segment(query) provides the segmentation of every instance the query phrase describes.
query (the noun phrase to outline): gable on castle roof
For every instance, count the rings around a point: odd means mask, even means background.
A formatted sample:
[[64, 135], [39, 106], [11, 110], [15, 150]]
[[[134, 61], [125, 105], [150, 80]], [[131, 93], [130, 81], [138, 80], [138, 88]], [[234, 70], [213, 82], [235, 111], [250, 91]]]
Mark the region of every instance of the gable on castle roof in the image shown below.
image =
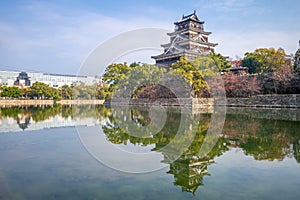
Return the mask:
[[183, 15], [182, 19], [193, 19], [199, 21], [200, 21], [196, 14], [196, 11], [193, 11], [195, 12], [191, 14], [186, 16]]
[[186, 16], [183, 15], [181, 20], [176, 22], [175, 23], [175, 24], [190, 20], [201, 23], [202, 23], [203, 25], [204, 21], [200, 21], [196, 13], [196, 11], [193, 11], [195, 12], [191, 14]]

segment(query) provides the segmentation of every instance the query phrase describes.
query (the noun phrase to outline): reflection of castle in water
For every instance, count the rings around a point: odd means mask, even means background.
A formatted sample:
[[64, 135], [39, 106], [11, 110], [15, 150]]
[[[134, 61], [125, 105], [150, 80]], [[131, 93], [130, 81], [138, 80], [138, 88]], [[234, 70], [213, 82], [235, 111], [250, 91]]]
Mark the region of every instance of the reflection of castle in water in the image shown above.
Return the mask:
[[[107, 121], [103, 126], [103, 131], [108, 141], [115, 144], [120, 144], [127, 145], [128, 143], [145, 146], [154, 145], [153, 151], [160, 152], [163, 156], [163, 163], [169, 164], [169, 170], [167, 173], [174, 177], [173, 185], [181, 187], [182, 191], [195, 194], [198, 189], [200, 190], [202, 185], [204, 185], [205, 177], [210, 175], [208, 166], [214, 162], [214, 158], [221, 156], [230, 149], [242, 149], [245, 155], [252, 156], [255, 160], [280, 161], [287, 157], [294, 157], [297, 162], [300, 162], [300, 141], [298, 131], [300, 127], [299, 118], [293, 116], [299, 116], [299, 111], [294, 111], [290, 110], [283, 113], [279, 110], [268, 111], [264, 109], [251, 110], [245, 109], [228, 109], [224, 126], [221, 134], [217, 136], [217, 140], [210, 152], [202, 156], [201, 148], [204, 142], [205, 137], [209, 143], [214, 142], [214, 137], [206, 137], [207, 131], [210, 126], [211, 116], [210, 111], [203, 112], [202, 110], [196, 112], [187, 110], [183, 112], [176, 108], [166, 108], [166, 121], [163, 128], [157, 133], [145, 138], [135, 136], [146, 136], [142, 133], [138, 134], [129, 132], [133, 130], [141, 130], [140, 127], [147, 127], [152, 121], [151, 116], [149, 119], [149, 108], [145, 107], [130, 107], [132, 108], [114, 107], [111, 111]], [[177, 133], [181, 119], [186, 119], [190, 118], [190, 124], [186, 124], [186, 128]], [[183, 145], [190, 138], [194, 138], [188, 147]], [[128, 124], [130, 124], [138, 129], [126, 129]], [[192, 130], [196, 130], [196, 135], [191, 134]], [[177, 158], [178, 152], [182, 153]], [[152, 117], [157, 115], [152, 113]], [[169, 148], [164, 148], [169, 144]]]
[[198, 156], [190, 154], [184, 154], [186, 155], [182, 155], [179, 159], [174, 162], [170, 164], [170, 169], [167, 173], [171, 174], [174, 176], [175, 182], [174, 180], [174, 185], [182, 187], [182, 191], [190, 192], [195, 193], [199, 186], [203, 185], [203, 177], [206, 176], [210, 176], [209, 171], [208, 173], [207, 166], [215, 161], [212, 161], [214, 160], [207, 157], [202, 158]]
[[[174, 177], [173, 185], [183, 188], [182, 191], [195, 194], [198, 189], [201, 190], [200, 186], [205, 184], [205, 177], [210, 175], [208, 166], [213, 163], [214, 158], [220, 156], [231, 148], [237, 148], [242, 149], [244, 154], [252, 157], [257, 160], [280, 161], [288, 157], [294, 157], [297, 162], [300, 163], [300, 141], [299, 130], [300, 126], [299, 119], [292, 116], [299, 116], [299, 111], [286, 111], [283, 115], [280, 110], [270, 119], [269, 113], [265, 116], [266, 110], [251, 110], [251, 112], [229, 110], [227, 111], [226, 122], [222, 131], [222, 135], [218, 135], [218, 140], [213, 149], [203, 157], [200, 151], [205, 138], [210, 124], [211, 114], [199, 112], [179, 112], [181, 109], [173, 108], [166, 108], [166, 120], [162, 129], [155, 134], [150, 135], [142, 133], [133, 135], [125, 129], [128, 125], [132, 125], [135, 129], [129, 130], [141, 130], [141, 127], [145, 127], [154, 122], [152, 118], [158, 118], [160, 112], [154, 113], [149, 117], [149, 108], [143, 107], [138, 107], [127, 109], [123, 107], [110, 109], [102, 106], [97, 108], [91, 106], [87, 107], [75, 107], [71, 109], [66, 107], [30, 108], [0, 108], [0, 132], [19, 132], [22, 130], [37, 130], [51, 128], [73, 126], [92, 126], [102, 124], [103, 132], [109, 142], [116, 144], [130, 144], [155, 147], [150, 151], [155, 151], [162, 154], [163, 158], [162, 162], [170, 164], [168, 173]], [[186, 119], [190, 118], [190, 124], [186, 124], [186, 129], [179, 134], [177, 133], [181, 119]], [[181, 145], [177, 145], [185, 143], [189, 138], [193, 138], [189, 146]], [[170, 148], [163, 148], [172, 141], [174, 145], [170, 145]], [[191, 134], [192, 130], [196, 130], [196, 135]], [[179, 157], [177, 152], [182, 152]]]

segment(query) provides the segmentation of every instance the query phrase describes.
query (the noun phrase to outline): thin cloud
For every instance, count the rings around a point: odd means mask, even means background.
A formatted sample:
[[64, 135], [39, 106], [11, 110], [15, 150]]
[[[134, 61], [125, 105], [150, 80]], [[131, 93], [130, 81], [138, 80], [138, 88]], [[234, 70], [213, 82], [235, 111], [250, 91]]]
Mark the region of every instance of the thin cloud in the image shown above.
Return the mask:
[[6, 23], [0, 22], [0, 33], [10, 33], [14, 31], [16, 29], [12, 28], [14, 27]]
[[219, 10], [230, 11], [240, 11], [246, 8], [248, 8], [253, 5], [254, 0], [211, 0], [207, 2], [207, 7], [214, 8], [215, 8]]
[[297, 49], [297, 42], [296, 44], [297, 38], [296, 33], [290, 33], [290, 37], [286, 37], [286, 32], [280, 31], [257, 30], [252, 32], [226, 31], [221, 31], [217, 33], [212, 37], [213, 41], [218, 41], [219, 45], [216, 50], [221, 53], [232, 58], [239, 57], [244, 57], [245, 52], [253, 51], [258, 48], [269, 48], [273, 47], [277, 49], [281, 47], [285, 50], [287, 54], [295, 53]]
[[[62, 5], [46, 2], [33, 1], [30, 3], [19, 5], [17, 9], [19, 13], [12, 16], [21, 18], [14, 21], [4, 18], [0, 19], [0, 65], [18, 66], [52, 72], [75, 73], [84, 59], [88, 56], [89, 52], [106, 40], [124, 32], [139, 28], [154, 28], [173, 29], [173, 22], [180, 18], [182, 11], [175, 14], [160, 7], [150, 6], [146, 8], [147, 17], [141, 17], [141, 14], [136, 14], [133, 10], [129, 10], [125, 18], [105, 15], [76, 7]], [[289, 53], [294, 53], [298, 47], [299, 34], [299, 30], [296, 25], [296, 21], [292, 31], [290, 26], [278, 26], [272, 22], [264, 20], [266, 11], [269, 7], [263, 5], [260, 1], [248, 0], [203, 0], [201, 4], [194, 6], [199, 8], [199, 12], [204, 11], [207, 22], [206, 26], [207, 30], [213, 32], [209, 41], [220, 43], [216, 50], [221, 53], [233, 57], [236, 55], [243, 56], [245, 52], [254, 50], [259, 47], [283, 47]], [[291, 18], [287, 13], [283, 13], [277, 12], [279, 16], [285, 16], [287, 19], [296, 20], [296, 17]], [[170, 18], [166, 17], [156, 17], [157, 13], [164, 13], [169, 12]], [[178, 8], [181, 10], [186, 8]], [[199, 14], [199, 18], [203, 17]]]
[[[1, 30], [0, 37], [1, 46], [0, 53], [1, 64], [6, 64], [13, 65], [19, 63], [26, 66], [40, 66], [39, 69], [45, 71], [62, 70], [60, 66], [64, 66], [65, 73], [71, 71], [76, 72], [84, 58], [87, 57], [88, 53], [103, 41], [123, 32], [139, 28], [151, 27], [164, 28], [170, 26], [167, 23], [143, 18], [135, 18], [130, 20], [114, 18], [91, 12], [84, 12], [74, 15], [68, 15], [52, 12], [48, 9], [45, 13], [40, 9], [47, 9], [39, 4], [38, 6], [33, 6], [27, 7], [34, 17], [38, 18], [38, 22], [32, 22], [24, 24], [21, 26], [17, 25], [0, 23], [0, 29], [8, 30], [5, 32]], [[55, 24], [53, 21], [55, 18]]]

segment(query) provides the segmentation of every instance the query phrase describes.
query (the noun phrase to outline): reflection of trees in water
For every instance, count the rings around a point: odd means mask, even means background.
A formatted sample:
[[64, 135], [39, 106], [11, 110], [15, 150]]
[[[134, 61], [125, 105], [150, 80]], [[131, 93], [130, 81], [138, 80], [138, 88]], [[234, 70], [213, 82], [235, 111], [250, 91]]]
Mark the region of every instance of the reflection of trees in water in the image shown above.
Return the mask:
[[300, 162], [300, 140], [296, 141], [294, 141], [293, 146], [293, 153], [294, 157], [299, 164]]
[[[0, 108], [0, 118], [10, 117], [15, 119], [21, 129], [26, 129], [32, 121], [42, 121], [54, 116], [58, 115], [64, 118], [96, 118], [107, 123], [103, 126], [103, 131], [109, 141], [115, 144], [125, 144], [129, 143], [142, 145], [143, 146], [154, 145], [153, 151], [162, 152], [164, 158], [163, 162], [169, 163], [171, 154], [161, 150], [175, 138], [182, 118], [190, 117], [190, 121], [197, 122], [190, 125], [174, 145], [178, 144], [176, 150], [184, 152], [178, 159], [170, 164], [170, 169], [168, 173], [174, 175], [174, 184], [182, 187], [183, 191], [195, 192], [198, 187], [203, 184], [203, 176], [209, 175], [208, 169], [208, 165], [211, 164], [216, 156], [220, 156], [231, 148], [241, 148], [246, 155], [250, 155], [257, 160], [282, 160], [287, 157], [294, 157], [297, 162], [300, 163], [300, 137], [299, 133], [300, 127], [300, 122], [256, 118], [245, 114], [227, 114], [223, 131], [217, 142], [208, 154], [204, 157], [200, 155], [200, 150], [205, 138], [209, 142], [210, 138], [206, 137], [207, 131], [210, 125], [211, 114], [183, 114], [177, 109], [167, 109], [166, 122], [160, 131], [147, 137], [136, 137], [123, 129], [120, 125], [124, 120], [125, 112], [121, 109], [112, 109], [102, 106], [85, 105], [83, 106], [66, 106], [56, 105], [52, 107], [22, 107]], [[128, 110], [130, 117], [125, 119], [134, 123], [138, 127], [144, 127], [150, 124], [153, 119], [149, 118], [149, 109], [145, 107], [141, 108], [137, 107]], [[179, 144], [187, 141], [192, 138], [193, 140], [189, 146], [180, 148]], [[196, 136], [190, 133], [196, 129]], [[155, 119], [161, 119], [154, 114]]]
[[1, 117], [11, 117], [13, 118], [17, 121], [18, 125], [24, 116], [27, 118], [32, 118], [33, 121], [37, 122], [44, 121], [52, 117], [61, 113], [61, 107], [57, 105], [53, 105], [55, 106], [50, 106], [36, 107], [32, 106], [26, 107], [16, 107], [4, 108], [0, 108], [1, 113]]
[[44, 121], [48, 119], [61, 113], [61, 107], [57, 105], [52, 106], [54, 107], [43, 107], [42, 109], [38, 107], [30, 107], [29, 109], [31, 113], [32, 118], [35, 122], [39, 122]]
[[131, 119], [136, 125], [145, 126], [150, 124], [151, 120], [150, 116], [149, 118], [149, 114], [148, 110], [144, 109], [144, 110], [131, 109], [133, 110], [130, 110], [131, 114]]
[[[197, 133], [190, 145], [178, 159], [170, 164], [170, 169], [168, 173], [173, 175], [175, 180], [173, 185], [181, 186], [182, 190], [194, 193], [200, 185], [203, 185], [203, 177], [209, 175], [208, 169], [208, 165], [211, 164], [216, 156], [220, 156], [231, 148], [241, 148], [246, 155], [250, 155], [257, 160], [267, 160], [271, 161], [276, 160], [280, 161], [287, 157], [293, 157], [300, 163], [300, 136], [298, 133], [300, 126], [299, 122], [254, 118], [244, 114], [237, 115], [228, 113], [222, 134], [215, 145], [205, 157], [201, 157], [199, 152], [203, 143], [204, 139], [209, 140], [206, 136], [207, 131], [209, 127], [211, 118], [211, 114], [199, 114], [189, 116], [198, 121], [197, 126]], [[107, 124], [103, 126], [103, 130], [108, 140], [113, 143], [118, 144], [125, 144], [130, 143], [145, 146], [152, 144], [156, 145], [151, 151], [159, 151], [173, 140], [177, 132], [181, 117], [181, 113], [170, 109], [167, 112], [167, 119], [163, 129], [152, 137], [146, 138], [138, 138], [127, 132], [119, 125], [123, 116], [115, 116], [125, 114], [121, 110], [117, 111], [113, 110], [109, 111]], [[146, 108], [133, 108], [130, 110], [131, 116], [130, 120], [138, 126], [147, 126], [151, 120], [148, 115], [149, 113]], [[163, 162], [169, 163], [168, 153], [162, 151], [164, 158]], [[186, 130], [185, 135], [189, 138], [189, 130]]]
[[[136, 134], [130, 134], [125, 131], [122, 127], [122, 123], [127, 120], [135, 123], [136, 127], [145, 126], [149, 124], [151, 120], [148, 116], [149, 112], [148, 108], [144, 107], [145, 108], [139, 108], [127, 110], [122, 108], [118, 109], [111, 110], [108, 119], [109, 119], [103, 127], [103, 131], [109, 141], [115, 144], [127, 144], [128, 141], [133, 144], [137, 144], [145, 146], [152, 144], [156, 144], [156, 150], [161, 149], [160, 145], [164, 146], [170, 142], [176, 134], [178, 127], [180, 123], [180, 113], [172, 112], [167, 112], [167, 121], [161, 131], [151, 136], [147, 137], [138, 137], [132, 136]], [[130, 118], [123, 117], [129, 113], [130, 113]], [[144, 136], [142, 132], [141, 136]]]
[[[126, 113], [130, 113], [131, 115], [130, 120], [135, 123], [137, 127], [148, 125], [151, 120], [149, 117], [149, 108], [142, 107], [144, 108], [133, 108], [126, 112], [126, 109], [118, 108], [113, 109], [109, 117], [109, 121], [103, 126], [103, 131], [109, 141], [115, 144], [126, 144], [129, 142], [133, 144], [139, 144], [143, 146], [153, 144], [156, 146], [151, 150], [161, 152], [164, 157], [163, 162], [171, 164], [168, 173], [174, 175], [174, 184], [181, 187], [183, 191], [191, 192], [194, 193], [200, 185], [203, 185], [203, 177], [209, 175], [207, 168], [208, 165], [212, 163], [214, 158], [221, 155], [228, 150], [228, 139], [220, 138], [216, 145], [213, 148], [206, 156], [200, 156], [200, 148], [205, 138], [209, 140], [210, 138], [205, 137], [210, 124], [211, 116], [210, 114], [203, 115], [187, 113], [181, 113], [179, 109], [174, 109], [170, 108], [166, 109], [167, 115], [167, 120], [162, 129], [151, 137], [145, 138], [134, 137], [135, 134], [128, 133], [122, 128], [120, 120], [124, 119], [128, 120]], [[183, 133], [178, 133], [179, 126], [182, 118], [191, 118], [191, 124], [185, 124], [186, 128]], [[182, 155], [174, 161], [169, 162], [173, 160], [172, 156], [177, 154], [171, 150], [182, 152]], [[174, 143], [172, 148], [168, 149], [167, 152], [164, 148], [172, 141]], [[191, 140], [192, 142], [187, 146], [181, 144]], [[175, 138], [176, 134], [180, 134], [180, 137]], [[195, 131], [196, 135], [191, 133]]]
[[23, 113], [25, 111], [20, 107], [12, 107], [10, 108], [0, 108], [1, 114], [0, 116], [1, 118], [6, 117], [11, 117], [16, 119], [17, 118], [19, 114]]
[[238, 147], [242, 148], [245, 154], [253, 156], [257, 160], [267, 160], [272, 161], [276, 159], [280, 161], [287, 157], [294, 157], [299, 162], [300, 137], [299, 133], [300, 127], [300, 122], [279, 120], [264, 119], [250, 118], [246, 115], [227, 115], [225, 125], [223, 131], [223, 135], [231, 140], [232, 144], [236, 145]]
[[7, 117], [11, 117], [15, 119], [17, 123], [20, 128], [20, 129], [24, 130], [29, 127], [28, 126], [30, 123], [31, 118], [31, 114], [26, 108], [16, 107], [13, 107], [9, 108], [1, 108], [0, 111], [0, 119]]
[[81, 119], [88, 118], [98, 118], [99, 114], [98, 114], [100, 110], [101, 110], [103, 106], [93, 105], [82, 105], [78, 106], [62, 106], [62, 113], [61, 113], [63, 117], [68, 118], [68, 117]]
[[244, 151], [246, 155], [251, 155], [257, 160], [268, 160], [272, 161], [276, 159], [281, 161], [282, 160], [286, 157], [291, 155], [292, 152], [290, 148], [289, 149], [290, 145], [288, 142], [282, 140], [286, 139], [284, 138], [275, 136], [274, 138], [268, 137], [262, 137], [264, 138], [252, 136], [248, 137], [246, 142], [245, 143], [241, 143], [240, 146]]

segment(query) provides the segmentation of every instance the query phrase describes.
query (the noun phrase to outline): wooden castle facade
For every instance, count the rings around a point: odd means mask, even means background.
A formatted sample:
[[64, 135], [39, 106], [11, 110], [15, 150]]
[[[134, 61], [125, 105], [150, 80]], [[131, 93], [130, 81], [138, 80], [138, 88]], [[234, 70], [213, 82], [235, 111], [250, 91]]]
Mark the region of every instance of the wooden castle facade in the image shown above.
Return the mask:
[[180, 59], [180, 57], [186, 57], [190, 60], [195, 59], [198, 55], [203, 54], [207, 54], [210, 52], [214, 52], [214, 49], [217, 45], [217, 43], [211, 43], [209, 40], [209, 36], [211, 33], [204, 30], [204, 21], [199, 20], [197, 15], [195, 10], [192, 14], [185, 16], [183, 15], [181, 20], [174, 23], [175, 25], [175, 31], [167, 34], [170, 38], [170, 43], [160, 45], [164, 48], [164, 52], [160, 55], [154, 56], [151, 57], [156, 60], [156, 65], [164, 67], [169, 67], [173, 63]]

